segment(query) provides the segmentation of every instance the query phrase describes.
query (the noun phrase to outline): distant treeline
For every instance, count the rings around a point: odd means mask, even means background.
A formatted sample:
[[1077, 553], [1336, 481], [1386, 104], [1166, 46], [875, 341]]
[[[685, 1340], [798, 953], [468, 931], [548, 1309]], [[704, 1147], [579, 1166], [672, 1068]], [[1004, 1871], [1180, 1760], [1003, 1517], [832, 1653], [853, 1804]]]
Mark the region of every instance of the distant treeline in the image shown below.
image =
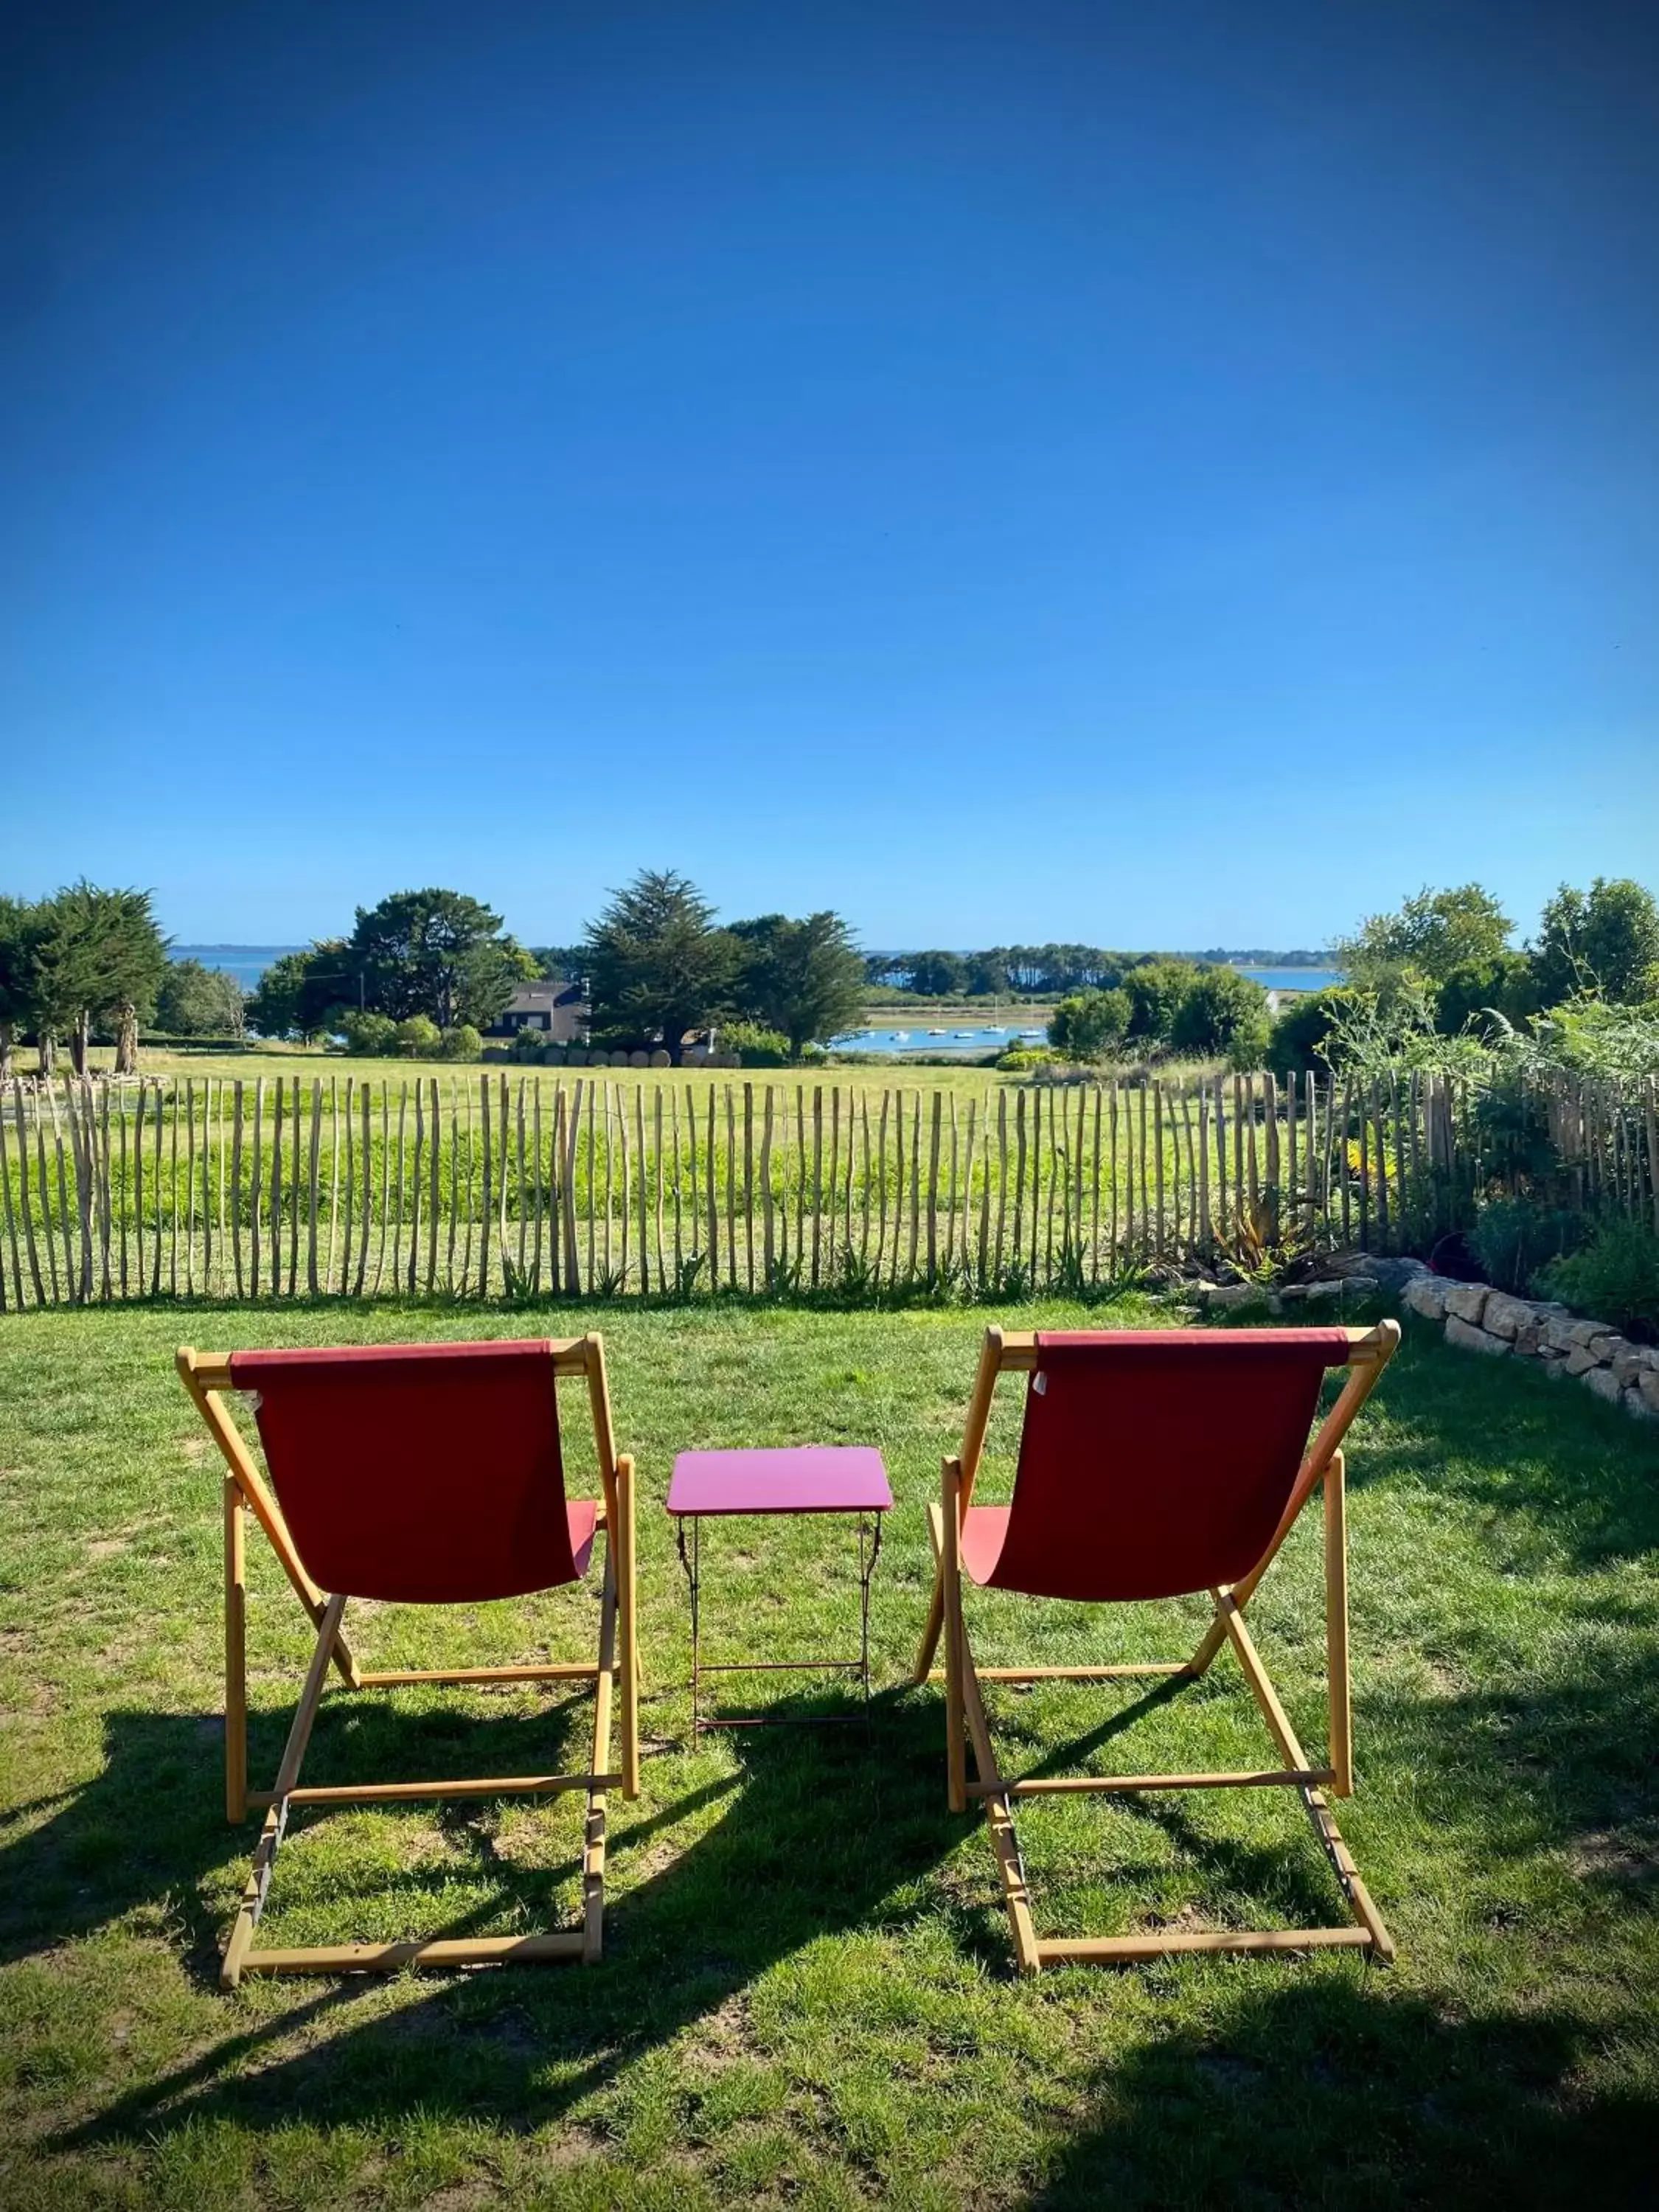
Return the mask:
[[1081, 989], [1115, 989], [1129, 971], [1168, 958], [1198, 963], [1318, 967], [1330, 963], [1328, 951], [1231, 950], [1219, 947], [1199, 952], [1127, 951], [1073, 943], [1002, 946], [964, 953], [942, 949], [872, 952], [866, 955], [866, 975], [873, 988], [897, 990], [927, 997], [1030, 995], [1061, 997]]

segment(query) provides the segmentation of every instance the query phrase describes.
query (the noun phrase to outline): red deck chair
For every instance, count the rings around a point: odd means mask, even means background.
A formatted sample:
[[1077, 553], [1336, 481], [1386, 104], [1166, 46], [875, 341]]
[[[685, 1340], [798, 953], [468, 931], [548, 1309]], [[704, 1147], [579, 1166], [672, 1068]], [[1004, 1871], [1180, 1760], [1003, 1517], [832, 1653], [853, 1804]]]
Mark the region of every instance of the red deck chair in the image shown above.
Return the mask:
[[[1400, 1341], [1395, 1322], [1367, 1330], [1340, 1328], [1018, 1334], [988, 1330], [959, 1456], [945, 1460], [943, 1507], [929, 1509], [937, 1566], [933, 1606], [913, 1679], [927, 1680], [941, 1628], [945, 1635], [949, 1800], [953, 1811], [985, 1800], [1021, 1972], [1062, 1960], [1130, 1961], [1182, 1952], [1279, 1950], [1351, 1944], [1389, 1960], [1395, 1947], [1346, 1850], [1323, 1793], [1352, 1794], [1343, 1436]], [[1278, 1747], [1283, 1766], [1242, 1772], [1005, 1779], [996, 1762], [963, 1613], [963, 1574], [974, 1583], [1040, 1597], [1108, 1601], [1156, 1600], [1207, 1590], [1216, 1618], [1190, 1660], [1149, 1665], [987, 1668], [985, 1680], [1200, 1675], [1231, 1643]], [[1071, 1941], [1037, 1938], [1013, 1820], [1013, 1800], [1048, 1793], [1277, 1785], [1298, 1790], [1357, 1924], [1304, 1931], [1172, 1932]], [[1243, 1610], [1316, 1486], [1323, 1484], [1329, 1733], [1328, 1764], [1313, 1765], [1297, 1738], [1244, 1626]], [[1030, 1376], [1012, 1504], [979, 1507], [971, 1503], [998, 1376], [1009, 1370]], [[1325, 1370], [1346, 1367], [1346, 1386], [1310, 1441]], [[964, 1738], [972, 1749], [976, 1778], [968, 1780]]]
[[[226, 1800], [233, 1823], [259, 1806], [266, 1814], [239, 1912], [222, 1956], [222, 1986], [234, 1988], [245, 1972], [334, 1972], [599, 1956], [602, 1940], [606, 1789], [639, 1794], [633, 1462], [615, 1451], [601, 1337], [592, 1334], [574, 1340], [238, 1352], [225, 1358], [179, 1350], [178, 1371], [225, 1457]], [[255, 1950], [252, 1943], [291, 1807], [565, 1791], [587, 1793], [581, 1929], [529, 1936]], [[413, 1685], [592, 1681], [596, 1702], [590, 1771], [304, 1789], [299, 1772], [331, 1662], [354, 1689]], [[542, 1591], [585, 1577], [599, 1528], [606, 1539], [596, 1663], [386, 1672], [361, 1670], [342, 1630], [349, 1598], [429, 1604], [471, 1603]], [[273, 1790], [246, 1788], [245, 1512], [259, 1521], [319, 1636]], [[585, 1377], [603, 1480], [603, 1502], [569, 1501], [565, 1495], [555, 1386], [556, 1376]], [[225, 1390], [250, 1393], [270, 1477], [267, 1487], [223, 1400]], [[623, 1765], [610, 1771], [613, 1681], [622, 1705]]]

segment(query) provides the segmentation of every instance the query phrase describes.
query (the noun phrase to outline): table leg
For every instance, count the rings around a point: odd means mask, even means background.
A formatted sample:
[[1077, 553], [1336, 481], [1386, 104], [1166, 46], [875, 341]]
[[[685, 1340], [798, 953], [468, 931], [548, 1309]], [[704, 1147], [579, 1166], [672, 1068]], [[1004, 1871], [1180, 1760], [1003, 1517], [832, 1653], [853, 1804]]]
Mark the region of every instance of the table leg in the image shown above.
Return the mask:
[[[860, 1516], [858, 1526], [860, 1553], [860, 1603], [861, 1617], [860, 1672], [865, 1703], [868, 1705], [871, 1694], [869, 1653], [869, 1627], [872, 1580], [881, 1546], [882, 1516], [878, 1512], [872, 1516]], [[870, 1542], [866, 1559], [866, 1538]]]
[[692, 1734], [694, 1748], [701, 1730], [700, 1697], [700, 1518], [693, 1518], [690, 1551], [689, 1557], [685, 1538], [685, 1516], [678, 1516], [676, 1523], [678, 1553], [690, 1587], [692, 1652]]

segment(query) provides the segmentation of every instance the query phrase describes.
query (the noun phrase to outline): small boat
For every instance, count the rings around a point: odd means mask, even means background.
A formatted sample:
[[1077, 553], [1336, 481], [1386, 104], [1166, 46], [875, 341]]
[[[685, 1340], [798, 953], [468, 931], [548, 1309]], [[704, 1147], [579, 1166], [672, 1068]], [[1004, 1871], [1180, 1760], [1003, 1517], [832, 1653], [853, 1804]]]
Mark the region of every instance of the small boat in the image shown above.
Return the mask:
[[963, 1038], [971, 1039], [980, 1033], [973, 1030], [964, 1029], [956, 1030], [951, 1033], [954, 1038]]
[[910, 1032], [902, 1030], [897, 1030], [891, 1033], [893, 1042], [897, 1044], [910, 1041]]

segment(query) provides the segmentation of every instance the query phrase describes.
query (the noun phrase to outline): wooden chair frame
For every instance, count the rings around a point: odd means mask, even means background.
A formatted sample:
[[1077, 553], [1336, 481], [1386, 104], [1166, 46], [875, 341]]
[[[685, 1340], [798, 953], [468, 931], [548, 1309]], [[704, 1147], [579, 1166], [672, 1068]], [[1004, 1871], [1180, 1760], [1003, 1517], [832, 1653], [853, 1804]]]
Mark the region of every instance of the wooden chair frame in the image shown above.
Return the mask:
[[[1040, 1356], [1036, 1335], [988, 1329], [958, 1455], [944, 1460], [942, 1504], [928, 1508], [936, 1569], [931, 1610], [912, 1678], [916, 1684], [938, 1677], [932, 1662], [944, 1632], [949, 1802], [953, 1812], [984, 1802], [1020, 1972], [1030, 1975], [1059, 1962], [1128, 1963], [1189, 1953], [1280, 1952], [1351, 1946], [1389, 1963], [1396, 1949], [1339, 1832], [1325, 1794], [1352, 1795], [1352, 1770], [1343, 1437], [1400, 1343], [1400, 1324], [1389, 1319], [1370, 1329], [1350, 1328], [1346, 1381], [1306, 1451], [1275, 1533], [1260, 1560], [1238, 1583], [1210, 1591], [1215, 1617], [1190, 1659], [1152, 1664], [977, 1668], [971, 1653], [963, 1608], [962, 1528], [982, 1455], [996, 1383], [1001, 1373], [1033, 1371]], [[1013, 1815], [1014, 1800], [1048, 1794], [1288, 1785], [1299, 1793], [1355, 1923], [1305, 1930], [1166, 1931], [1115, 1937], [1046, 1940], [1037, 1936]], [[981, 1681], [1100, 1680], [1150, 1677], [1197, 1678], [1225, 1645], [1231, 1646], [1277, 1747], [1283, 1765], [1232, 1772], [1007, 1779], [997, 1762], [981, 1692]], [[1244, 1624], [1243, 1611], [1317, 1485], [1323, 1489], [1329, 1745], [1327, 1763], [1315, 1766], [1297, 1739]], [[968, 1778], [966, 1752], [971, 1746], [975, 1775]]]
[[[606, 1538], [596, 1662], [423, 1670], [367, 1670], [360, 1668], [342, 1626], [347, 1597], [322, 1592], [303, 1566], [277, 1503], [232, 1418], [222, 1395], [234, 1388], [229, 1358], [180, 1347], [175, 1358], [179, 1376], [223, 1455], [226, 1818], [240, 1824], [251, 1808], [264, 1808], [264, 1822], [238, 1912], [222, 1957], [221, 1987], [233, 1990], [245, 1973], [338, 1973], [577, 1959], [591, 1965], [602, 1954], [607, 1790], [618, 1786], [629, 1800], [639, 1796], [638, 1666], [635, 1595], [635, 1492], [633, 1458], [616, 1452], [601, 1336], [596, 1333], [552, 1345], [554, 1375], [586, 1378], [604, 1492], [598, 1525]], [[577, 1790], [587, 1794], [583, 1859], [583, 1917], [580, 1928], [526, 1936], [255, 1949], [252, 1942], [292, 1807], [543, 1794]], [[595, 1702], [589, 1771], [302, 1788], [300, 1770], [331, 1666], [351, 1689], [564, 1681], [593, 1684]], [[246, 1515], [259, 1522], [318, 1637], [274, 1785], [267, 1791], [247, 1787]], [[622, 1765], [611, 1768], [613, 1689], [621, 1709]]]

